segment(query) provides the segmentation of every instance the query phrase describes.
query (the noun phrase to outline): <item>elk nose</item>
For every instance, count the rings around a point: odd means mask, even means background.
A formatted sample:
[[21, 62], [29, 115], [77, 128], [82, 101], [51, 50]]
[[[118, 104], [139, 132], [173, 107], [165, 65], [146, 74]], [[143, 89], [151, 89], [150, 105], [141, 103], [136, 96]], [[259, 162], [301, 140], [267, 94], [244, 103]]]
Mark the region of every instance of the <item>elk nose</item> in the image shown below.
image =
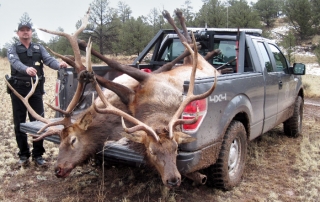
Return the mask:
[[61, 174], [61, 169], [62, 168], [58, 167], [56, 168], [55, 169], [55, 175], [58, 176]]
[[180, 184], [180, 178], [177, 178], [173, 179], [167, 180], [167, 185], [170, 187], [178, 187]]

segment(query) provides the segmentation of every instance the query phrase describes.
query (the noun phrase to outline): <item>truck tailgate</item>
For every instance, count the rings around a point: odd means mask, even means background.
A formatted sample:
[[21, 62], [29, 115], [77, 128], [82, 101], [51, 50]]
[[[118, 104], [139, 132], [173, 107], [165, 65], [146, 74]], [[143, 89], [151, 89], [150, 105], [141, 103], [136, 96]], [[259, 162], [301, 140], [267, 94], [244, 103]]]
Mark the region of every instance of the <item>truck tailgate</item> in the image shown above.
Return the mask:
[[[128, 140], [125, 138], [123, 138], [118, 141], [107, 141], [105, 144], [104, 151], [103, 153], [101, 152], [97, 154], [102, 155], [103, 155], [105, 160], [108, 161], [116, 162], [120, 162], [136, 166], [141, 166], [139, 165], [145, 164], [144, 156], [136, 152], [128, 147]], [[45, 124], [41, 122], [37, 121], [32, 122], [22, 123], [20, 125], [20, 129], [22, 132], [36, 134]], [[57, 135], [51, 135], [53, 136], [48, 136], [44, 139], [57, 144], [60, 144], [60, 137]], [[63, 118], [53, 118], [55, 119], [50, 119], [50, 122], [54, 122]], [[55, 126], [62, 129], [64, 127], [60, 126]]]

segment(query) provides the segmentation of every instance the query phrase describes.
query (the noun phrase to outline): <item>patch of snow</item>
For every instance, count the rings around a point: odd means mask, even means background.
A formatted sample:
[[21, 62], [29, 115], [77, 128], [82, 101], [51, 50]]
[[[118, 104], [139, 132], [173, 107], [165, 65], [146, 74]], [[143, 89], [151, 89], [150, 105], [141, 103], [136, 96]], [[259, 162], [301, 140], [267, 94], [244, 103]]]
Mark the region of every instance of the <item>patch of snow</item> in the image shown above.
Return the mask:
[[[278, 43], [282, 40], [282, 36], [287, 34], [288, 31], [294, 27], [287, 25], [283, 26], [282, 26], [272, 29], [271, 32], [272, 36], [276, 41]], [[295, 48], [294, 55], [304, 56], [309, 57], [316, 57], [314, 53], [311, 52], [311, 47], [309, 46], [296, 46]], [[320, 67], [318, 63], [309, 63], [304, 65], [306, 65], [306, 74], [315, 75], [320, 76]], [[280, 47], [284, 54], [286, 54], [286, 51], [282, 48], [284, 47]]]
[[310, 64], [305, 64], [306, 66], [306, 74], [315, 75], [320, 76], [320, 67], [318, 63], [308, 63]]

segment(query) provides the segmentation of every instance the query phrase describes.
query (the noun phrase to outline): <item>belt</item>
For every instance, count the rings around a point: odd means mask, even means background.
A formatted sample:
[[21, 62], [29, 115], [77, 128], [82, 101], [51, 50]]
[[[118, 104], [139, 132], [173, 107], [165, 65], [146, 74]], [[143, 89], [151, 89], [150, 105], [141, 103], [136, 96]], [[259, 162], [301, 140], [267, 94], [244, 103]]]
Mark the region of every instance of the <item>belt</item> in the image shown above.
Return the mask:
[[31, 86], [31, 82], [30, 81], [26, 81], [15, 79], [14, 82], [14, 84], [21, 85], [25, 85], [23, 86], [30, 87]]

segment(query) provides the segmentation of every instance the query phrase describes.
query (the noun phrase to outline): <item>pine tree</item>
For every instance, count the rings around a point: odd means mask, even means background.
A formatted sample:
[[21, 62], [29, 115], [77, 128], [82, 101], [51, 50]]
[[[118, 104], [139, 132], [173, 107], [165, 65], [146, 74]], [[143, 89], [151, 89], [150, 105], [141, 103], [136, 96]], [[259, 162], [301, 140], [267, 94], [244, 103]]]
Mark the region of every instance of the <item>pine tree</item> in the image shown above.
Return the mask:
[[258, 0], [253, 6], [254, 9], [257, 10], [261, 19], [266, 25], [268, 27], [272, 27], [273, 24], [276, 17], [277, 17], [277, 13], [279, 10], [279, 6], [276, 0]]
[[292, 26], [293, 26], [295, 30], [299, 35], [300, 39], [305, 39], [310, 36], [311, 36], [313, 32], [312, 23], [312, 18], [311, 5], [309, 1], [310, 0], [285, 0], [283, 8], [283, 10]]

